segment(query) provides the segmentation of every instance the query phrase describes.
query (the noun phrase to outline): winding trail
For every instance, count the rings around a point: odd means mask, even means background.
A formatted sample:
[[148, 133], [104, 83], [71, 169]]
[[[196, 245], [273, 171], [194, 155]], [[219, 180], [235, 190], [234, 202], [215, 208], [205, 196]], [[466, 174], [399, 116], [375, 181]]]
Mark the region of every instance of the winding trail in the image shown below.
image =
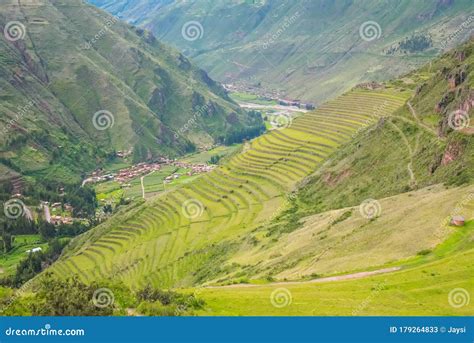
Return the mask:
[[[410, 101], [407, 101], [407, 105], [411, 113], [415, 120], [418, 125], [436, 136], [438, 136], [438, 133], [432, 128], [423, 123], [419, 118], [417, 114]], [[438, 137], [438, 138], [442, 139], [439, 137]]]
[[418, 134], [417, 141], [415, 148], [415, 150], [412, 149], [410, 143], [407, 138], [406, 136], [400, 128], [395, 124], [391, 121], [389, 121], [389, 124], [398, 132], [402, 139], [408, 150], [410, 162], [407, 165], [407, 169], [410, 176], [410, 185], [416, 185], [416, 180], [415, 175], [412, 168], [413, 164], [413, 158], [416, 152], [418, 146], [419, 136]]
[[209, 286], [203, 288], [213, 289], [214, 288], [233, 288], [250, 287], [273, 286], [294, 285], [305, 284], [320, 283], [341, 281], [348, 280], [359, 279], [381, 274], [383, 274], [398, 271], [402, 269], [401, 265], [394, 267], [386, 268], [370, 271], [360, 272], [356, 273], [334, 276], [315, 279], [310, 280], [306, 281], [294, 281], [276, 282], [265, 284], [260, 285], [256, 284], [238, 284], [222, 286]]

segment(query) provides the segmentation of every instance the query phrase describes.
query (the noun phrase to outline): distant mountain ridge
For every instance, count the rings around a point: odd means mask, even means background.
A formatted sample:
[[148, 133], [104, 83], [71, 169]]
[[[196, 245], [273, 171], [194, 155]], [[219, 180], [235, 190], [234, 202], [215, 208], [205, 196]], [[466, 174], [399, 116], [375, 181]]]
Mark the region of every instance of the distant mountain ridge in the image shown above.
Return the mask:
[[209, 146], [231, 134], [258, 127], [262, 124], [256, 116], [251, 117], [227, 96], [223, 89], [179, 52], [162, 44], [149, 32], [131, 27], [105, 12], [78, 0], [66, 1], [34, 0], [2, 3], [0, 7], [0, 26], [2, 34], [0, 38], [0, 111], [0, 163], [17, 172], [28, 175], [51, 174], [63, 177], [79, 177], [77, 172], [94, 168], [117, 150], [134, 152], [134, 159], [138, 161], [159, 156], [176, 156], [192, 150], [196, 146]]
[[[383, 80], [400, 75], [422, 65], [443, 50], [454, 46], [467, 38], [472, 30], [474, 9], [471, 1], [461, 0], [415, 1], [383, 1], [375, 0], [355, 1], [345, 0], [249, 1], [201, 0], [197, 1], [127, 0], [89, 0], [89, 2], [103, 8], [135, 25], [148, 28], [164, 41], [175, 46], [189, 56], [215, 79], [227, 83], [242, 83], [281, 93], [293, 98], [321, 102], [347, 90], [356, 84], [370, 80]], [[417, 49], [405, 50], [405, 46], [412, 47], [416, 45]], [[431, 45], [422, 45], [431, 39]]]

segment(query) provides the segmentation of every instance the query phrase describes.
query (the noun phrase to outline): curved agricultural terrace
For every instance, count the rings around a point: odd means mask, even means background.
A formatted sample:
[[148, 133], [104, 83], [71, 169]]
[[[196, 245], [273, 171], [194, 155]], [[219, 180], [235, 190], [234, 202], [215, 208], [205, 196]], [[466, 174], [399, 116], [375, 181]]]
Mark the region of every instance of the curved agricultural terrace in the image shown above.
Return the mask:
[[154, 197], [130, 213], [122, 216], [122, 223], [115, 220], [100, 226], [86, 234], [86, 238], [50, 269], [61, 278], [75, 274], [83, 281], [88, 282], [109, 278], [119, 279], [132, 288], [141, 287], [147, 282], [157, 287], [169, 287], [188, 286], [202, 281], [194, 277], [195, 273], [207, 263], [214, 262], [219, 253], [219, 245], [227, 240], [241, 237], [273, 217], [283, 208], [287, 194], [293, 190], [297, 183], [316, 170], [332, 152], [348, 141], [361, 129], [377, 121], [379, 117], [388, 116], [404, 104], [410, 94], [393, 89], [373, 91], [356, 89], [341, 96], [312, 112], [295, 119], [287, 129], [273, 130], [251, 142], [250, 147], [231, 159], [228, 163], [182, 187]]

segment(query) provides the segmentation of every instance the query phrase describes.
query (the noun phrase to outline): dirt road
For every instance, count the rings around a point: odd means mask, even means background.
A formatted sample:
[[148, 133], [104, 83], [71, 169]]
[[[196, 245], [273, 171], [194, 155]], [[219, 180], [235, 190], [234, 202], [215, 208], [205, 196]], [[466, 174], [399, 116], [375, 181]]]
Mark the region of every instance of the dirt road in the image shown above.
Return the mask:
[[277, 282], [266, 284], [261, 285], [251, 284], [239, 284], [223, 286], [210, 286], [204, 288], [231, 288], [250, 287], [273, 286], [296, 285], [301, 284], [318, 283], [333, 282], [346, 280], [359, 279], [371, 276], [387, 273], [394, 272], [399, 270], [403, 267], [396, 266], [398, 267], [393, 267], [370, 271], [361, 272], [349, 274], [321, 278], [305, 281], [297, 281]]

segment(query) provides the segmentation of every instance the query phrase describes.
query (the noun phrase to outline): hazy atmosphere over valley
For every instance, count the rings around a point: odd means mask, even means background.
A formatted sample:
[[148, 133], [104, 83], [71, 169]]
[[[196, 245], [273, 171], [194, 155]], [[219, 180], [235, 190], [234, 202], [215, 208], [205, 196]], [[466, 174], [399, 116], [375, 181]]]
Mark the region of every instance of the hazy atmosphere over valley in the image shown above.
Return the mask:
[[0, 5], [0, 310], [1, 316], [436, 316], [471, 317], [474, 313], [474, 3], [469, 0], [186, 0], [1, 0]]

